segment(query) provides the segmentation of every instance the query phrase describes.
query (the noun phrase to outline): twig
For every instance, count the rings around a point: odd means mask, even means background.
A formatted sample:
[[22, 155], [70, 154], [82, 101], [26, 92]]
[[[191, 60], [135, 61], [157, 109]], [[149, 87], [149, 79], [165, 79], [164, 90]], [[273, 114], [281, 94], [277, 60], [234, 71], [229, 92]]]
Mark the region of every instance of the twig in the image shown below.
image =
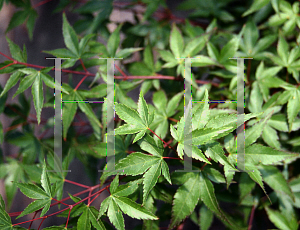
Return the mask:
[[249, 221], [248, 230], [251, 230], [252, 226], [253, 219], [254, 219], [255, 205], [253, 205], [251, 212]]

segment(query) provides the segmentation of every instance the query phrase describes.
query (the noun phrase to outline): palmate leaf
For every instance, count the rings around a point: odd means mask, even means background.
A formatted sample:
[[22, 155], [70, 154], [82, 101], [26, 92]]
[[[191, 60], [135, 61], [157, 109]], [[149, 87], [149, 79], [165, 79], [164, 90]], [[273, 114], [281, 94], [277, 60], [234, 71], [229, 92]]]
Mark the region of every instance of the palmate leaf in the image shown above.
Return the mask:
[[[106, 177], [107, 176], [112, 175], [117, 173], [117, 169], [120, 175], [133, 175], [133, 176], [145, 173], [143, 177], [143, 203], [145, 202], [148, 195], [158, 181], [158, 177], [162, 174], [171, 185], [171, 181], [168, 167], [165, 161], [161, 157], [151, 156], [144, 154], [135, 152], [131, 154], [127, 157], [121, 160], [116, 166], [116, 172], [112, 172], [104, 173]], [[123, 195], [124, 191], [122, 192], [118, 190], [113, 182], [111, 192], [112, 194], [118, 191], [119, 195]], [[131, 189], [135, 189], [134, 187]]]
[[134, 143], [143, 137], [148, 129], [154, 118], [154, 113], [149, 114], [149, 109], [147, 104], [143, 97], [143, 95], [141, 91], [139, 98], [137, 111], [134, 110], [125, 105], [120, 104], [116, 104], [115, 106], [116, 112], [120, 118], [128, 123], [115, 129], [115, 134], [123, 135], [126, 134], [131, 134], [138, 133], [135, 138], [133, 142]]
[[118, 193], [114, 193], [103, 201], [100, 208], [98, 218], [99, 219], [101, 215], [103, 215], [106, 211], [107, 209], [107, 214], [112, 224], [119, 230], [125, 230], [124, 219], [122, 213], [122, 212], [133, 218], [140, 219], [153, 220], [157, 220], [158, 218], [150, 212], [150, 211], [128, 198], [115, 195]]
[[41, 217], [49, 210], [52, 198], [52, 194], [55, 193], [51, 190], [55, 190], [55, 186], [51, 187], [50, 182], [50, 180], [47, 173], [47, 169], [45, 161], [44, 160], [43, 169], [43, 170], [41, 178], [41, 182], [43, 189], [34, 184], [25, 183], [21, 183], [15, 182], [20, 189], [21, 192], [28, 197], [36, 200], [29, 204], [24, 210], [17, 218], [19, 218], [25, 215], [29, 214], [42, 208], [44, 208], [43, 209], [40, 215]]

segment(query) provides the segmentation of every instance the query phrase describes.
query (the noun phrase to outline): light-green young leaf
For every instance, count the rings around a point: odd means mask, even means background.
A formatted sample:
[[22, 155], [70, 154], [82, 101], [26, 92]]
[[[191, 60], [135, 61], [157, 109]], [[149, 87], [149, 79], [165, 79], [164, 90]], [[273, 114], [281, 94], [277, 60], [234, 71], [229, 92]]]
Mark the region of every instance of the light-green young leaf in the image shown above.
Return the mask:
[[134, 143], [142, 138], [146, 133], [148, 129], [154, 118], [154, 113], [149, 114], [149, 109], [147, 104], [143, 97], [143, 95], [141, 91], [140, 93], [137, 112], [134, 110], [125, 105], [120, 104], [116, 104], [115, 106], [116, 112], [120, 118], [128, 123], [128, 124], [121, 126], [116, 129], [115, 130], [115, 134], [123, 135], [126, 134], [131, 134], [138, 133], [135, 138], [133, 142]]
[[183, 38], [181, 34], [181, 33], [177, 27], [175, 23], [172, 24], [172, 29], [170, 37], [170, 48], [173, 53], [175, 58], [181, 58], [182, 52], [183, 52], [184, 44]]
[[68, 49], [75, 54], [79, 59], [79, 45], [77, 36], [75, 31], [72, 26], [71, 26], [67, 20], [65, 13], [63, 13], [63, 35], [65, 44]]
[[246, 148], [245, 149], [245, 163], [254, 164], [252, 165], [257, 165], [260, 163], [264, 165], [279, 164], [281, 160], [282, 161], [297, 156], [299, 156], [299, 154], [276, 150], [272, 148], [268, 147], [258, 144], [252, 144], [252, 145]]
[[124, 213], [133, 218], [140, 219], [144, 219], [157, 220], [158, 218], [150, 212], [150, 211], [138, 204], [128, 198], [124, 197], [113, 197], [113, 199]]
[[209, 179], [205, 177], [201, 172], [200, 175], [200, 197], [201, 199], [208, 208], [214, 213], [222, 219], [225, 219], [226, 221], [226, 218], [223, 212], [219, 206], [218, 202], [216, 198], [213, 185]]

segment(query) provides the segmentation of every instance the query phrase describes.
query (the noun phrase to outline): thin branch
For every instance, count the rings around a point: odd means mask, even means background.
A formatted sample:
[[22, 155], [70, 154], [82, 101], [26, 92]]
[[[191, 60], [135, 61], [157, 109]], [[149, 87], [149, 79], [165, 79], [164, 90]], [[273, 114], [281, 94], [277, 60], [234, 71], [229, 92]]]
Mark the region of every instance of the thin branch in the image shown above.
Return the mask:
[[74, 91], [76, 91], [83, 82], [88, 76], [89, 75], [85, 75], [80, 81], [75, 88]]
[[42, 1], [38, 3], [33, 6], [32, 7], [32, 8], [36, 8], [47, 3], [51, 1], [54, 1], [52, 0], [45, 0], [43, 1]]
[[[38, 230], [39, 230], [42, 224], [47, 217], [48, 216], [44, 216], [38, 228]], [[31, 223], [32, 223], [32, 222], [31, 221]]]
[[64, 181], [78, 186], [86, 188], [90, 188], [90, 186], [87, 186], [76, 182], [65, 179], [64, 180]]
[[[128, 79], [164, 79], [168, 80], [185, 81], [183, 80], [185, 79], [172, 76], [166, 76], [164, 75], [158, 74], [155, 76], [126, 76], [125, 78]], [[41, 68], [48, 68], [45, 66], [43, 66], [26, 63], [20, 62], [15, 60], [0, 52], [0, 54], [4, 56], [10, 60], [14, 61], [13, 65], [14, 64], [19, 64], [24, 65], [28, 67]], [[62, 73], [63, 72], [81, 75], [85, 75], [84, 79], [88, 76], [96, 76], [96, 74], [88, 72], [75, 71], [73, 70], [61, 69]], [[203, 84], [211, 84], [216, 87], [220, 86], [218, 85], [220, 84], [215, 82], [209, 81], [200, 80], [196, 80], [195, 79], [196, 83]], [[124, 78], [123, 76], [114, 76], [115, 79], [120, 79], [124, 80]], [[56, 70], [54, 66], [51, 70]], [[80, 85], [82, 83], [81, 81]]]
[[16, 61], [14, 59], [8, 56], [1, 52], [0, 53], [1, 55], [12, 61]]
[[255, 205], [253, 205], [251, 212], [250, 218], [249, 221], [248, 230], [251, 230], [254, 217], [255, 207]]
[[86, 73], [90, 73], [89, 72], [86, 68], [81, 58], [79, 59], [81, 64], [83, 68]]
[[128, 79], [128, 76], [121, 70], [119, 66], [115, 65], [115, 66], [122, 75], [124, 77], [123, 80], [124, 81]]

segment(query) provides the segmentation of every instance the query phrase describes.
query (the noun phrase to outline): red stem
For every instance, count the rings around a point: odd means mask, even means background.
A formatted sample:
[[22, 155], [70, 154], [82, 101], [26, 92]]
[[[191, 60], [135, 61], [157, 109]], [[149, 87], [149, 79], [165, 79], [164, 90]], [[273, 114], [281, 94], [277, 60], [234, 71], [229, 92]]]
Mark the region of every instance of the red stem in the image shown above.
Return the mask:
[[53, 0], [45, 0], [43, 1], [38, 3], [33, 6], [33, 8], [36, 8], [51, 1]]
[[122, 75], [124, 77], [123, 80], [124, 81], [128, 79], [128, 77], [120, 68], [120, 66], [119, 68], [116, 64], [115, 66]]
[[[38, 230], [39, 230], [42, 224], [47, 217], [48, 216], [44, 216], [38, 228]], [[31, 221], [31, 223], [32, 223], [32, 222]]]
[[9, 64], [0, 68], [0, 70], [1, 70], [14, 64], [15, 63], [9, 63]]
[[68, 206], [70, 205], [66, 204], [65, 203], [54, 198], [51, 198], [54, 200], [60, 203], [66, 205], [64, 206]]
[[8, 56], [1, 52], [0, 53], [1, 55], [12, 61], [14, 61], [14, 59]]
[[[54, 215], [58, 214], [65, 211], [66, 210], [70, 209], [70, 208], [79, 204], [88, 199], [91, 196], [89, 196], [72, 205], [69, 205], [69, 207], [58, 211], [47, 216], [47, 218]], [[35, 220], [41, 219], [44, 217], [40, 217], [38, 218], [26, 221], [20, 223], [14, 224], [12, 225], [14, 226], [26, 223], [31, 222]], [[111, 186], [109, 185], [106, 186], [106, 187], [91, 195], [92, 196], [93, 196], [104, 191], [107, 188]], [[91, 189], [94, 187], [89, 188]], [[55, 203], [56, 204], [59, 202]], [[51, 204], [50, 207], [52, 206]], [[98, 185], [97, 186], [98, 188]]]
[[78, 186], [86, 188], [90, 188], [90, 186], [87, 186], [76, 182], [65, 179], [64, 180], [64, 181]]
[[87, 70], [82, 60], [83, 59], [79, 59], [83, 68], [86, 73], [89, 73], [89, 71], [87, 71]]
[[249, 223], [248, 230], [251, 230], [252, 226], [253, 219], [254, 219], [255, 206], [254, 204], [251, 211], [250, 220], [249, 218]]
[[72, 210], [73, 206], [72, 204], [69, 208], [69, 211], [66, 224], [65, 228], [67, 229], [69, 219], [71, 210]]
[[75, 88], [74, 91], [76, 91], [82, 83], [88, 76], [89, 75], [85, 75], [80, 81]]
[[[28, 228], [28, 230], [30, 230], [33, 222], [31, 222]], [[39, 211], [35, 211], [35, 215], [34, 213], [33, 219], [34, 219], [38, 212]]]
[[175, 159], [182, 160], [180, 158], [172, 157], [162, 157], [165, 159]]

